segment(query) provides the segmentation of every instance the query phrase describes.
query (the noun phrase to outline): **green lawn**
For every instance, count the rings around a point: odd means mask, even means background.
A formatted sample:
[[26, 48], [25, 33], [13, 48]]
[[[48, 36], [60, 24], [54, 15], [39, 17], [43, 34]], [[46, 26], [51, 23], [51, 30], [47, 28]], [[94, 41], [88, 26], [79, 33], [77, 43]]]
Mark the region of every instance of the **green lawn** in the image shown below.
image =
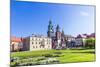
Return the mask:
[[22, 59], [29, 57], [38, 57], [48, 55], [50, 55], [50, 57], [56, 57], [60, 62], [61, 63], [65, 63], [78, 62], [84, 62], [95, 61], [95, 50], [93, 49], [68, 49], [66, 50], [45, 50], [33, 51], [29, 51], [19, 52], [15, 52], [11, 53], [11, 58], [16, 57], [20, 57]]

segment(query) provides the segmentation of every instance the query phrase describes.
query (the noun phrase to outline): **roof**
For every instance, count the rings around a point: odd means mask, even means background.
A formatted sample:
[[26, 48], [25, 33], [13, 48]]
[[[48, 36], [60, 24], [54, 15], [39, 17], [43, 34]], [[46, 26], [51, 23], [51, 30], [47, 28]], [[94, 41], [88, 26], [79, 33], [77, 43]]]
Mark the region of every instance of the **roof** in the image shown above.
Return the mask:
[[39, 38], [43, 37], [46, 38], [50, 38], [46, 36], [45, 36], [41, 34], [42, 35], [37, 34], [33, 34], [30, 36], [28, 37], [41, 37]]
[[89, 35], [91, 36], [89, 37], [94, 37], [95, 39], [95, 33], [93, 33]]
[[11, 42], [21, 42], [22, 40], [22, 38], [14, 37], [16, 36], [11, 36]]
[[75, 38], [74, 36], [70, 35], [64, 35], [66, 36], [64, 37]]
[[90, 35], [86, 34], [81, 34], [77, 35], [76, 39], [77, 38], [91, 38], [91, 37], [95, 38], [95, 33], [91, 33]]
[[78, 34], [76, 38], [82, 38], [82, 35], [79, 34], [79, 36]]

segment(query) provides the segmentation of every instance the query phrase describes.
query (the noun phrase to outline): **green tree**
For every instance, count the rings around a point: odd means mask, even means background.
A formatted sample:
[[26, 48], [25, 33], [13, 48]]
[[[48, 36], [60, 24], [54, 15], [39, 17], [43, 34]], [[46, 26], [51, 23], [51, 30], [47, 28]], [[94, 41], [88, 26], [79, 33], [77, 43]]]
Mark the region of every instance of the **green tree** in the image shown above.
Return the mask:
[[89, 49], [95, 48], [95, 38], [88, 38], [87, 40], [86, 38], [85, 44], [85, 48], [91, 48]]

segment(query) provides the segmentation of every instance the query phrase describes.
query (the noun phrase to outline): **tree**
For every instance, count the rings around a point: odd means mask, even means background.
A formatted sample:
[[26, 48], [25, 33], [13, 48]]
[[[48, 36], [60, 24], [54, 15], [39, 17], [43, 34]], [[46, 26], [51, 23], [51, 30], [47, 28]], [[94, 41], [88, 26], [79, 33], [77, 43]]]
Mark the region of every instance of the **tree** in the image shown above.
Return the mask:
[[85, 48], [91, 48], [89, 49], [95, 48], [95, 38], [88, 38], [87, 40], [86, 38], [85, 44]]

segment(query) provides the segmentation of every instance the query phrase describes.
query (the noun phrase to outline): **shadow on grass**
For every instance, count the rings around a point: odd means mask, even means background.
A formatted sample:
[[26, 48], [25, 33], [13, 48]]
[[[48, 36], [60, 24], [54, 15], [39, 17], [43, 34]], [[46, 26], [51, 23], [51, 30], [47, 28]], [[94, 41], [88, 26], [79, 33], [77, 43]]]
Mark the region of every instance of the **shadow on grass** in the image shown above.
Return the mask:
[[70, 52], [73, 53], [86, 53], [95, 54], [95, 51], [89, 51], [85, 52]]
[[69, 50], [90, 50], [87, 48], [72, 48]]

